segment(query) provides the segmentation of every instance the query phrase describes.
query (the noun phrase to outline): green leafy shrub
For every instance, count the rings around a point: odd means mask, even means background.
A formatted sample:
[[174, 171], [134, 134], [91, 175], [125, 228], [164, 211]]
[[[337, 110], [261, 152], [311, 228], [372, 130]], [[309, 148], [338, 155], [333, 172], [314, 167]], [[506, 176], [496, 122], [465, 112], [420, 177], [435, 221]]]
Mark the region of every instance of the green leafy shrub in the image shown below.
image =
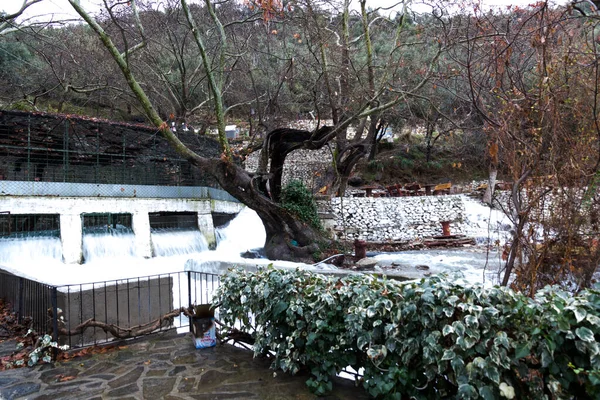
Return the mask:
[[316, 204], [311, 193], [300, 180], [293, 180], [282, 189], [281, 198], [281, 203], [284, 208], [297, 216], [301, 220], [310, 224], [316, 228], [321, 229], [321, 224], [318, 216]]
[[[423, 399], [453, 398], [470, 399], [545, 399], [596, 398], [600, 395], [600, 349], [597, 341], [600, 337], [600, 291], [588, 290], [576, 297], [552, 287], [542, 290], [532, 299], [505, 288], [464, 287], [450, 282], [443, 276], [402, 283], [364, 275], [348, 276], [340, 279], [303, 271], [284, 271], [267, 268], [254, 273], [234, 269], [224, 278], [217, 294], [221, 319], [230, 325], [240, 319], [244, 330], [255, 335], [255, 353], [273, 352], [276, 358], [272, 366], [294, 374], [302, 370], [310, 372], [308, 384], [319, 396], [331, 389], [331, 378], [346, 367], [363, 368], [363, 387], [374, 397], [392, 399], [410, 398]], [[248, 313], [254, 314], [254, 321], [249, 320]]]

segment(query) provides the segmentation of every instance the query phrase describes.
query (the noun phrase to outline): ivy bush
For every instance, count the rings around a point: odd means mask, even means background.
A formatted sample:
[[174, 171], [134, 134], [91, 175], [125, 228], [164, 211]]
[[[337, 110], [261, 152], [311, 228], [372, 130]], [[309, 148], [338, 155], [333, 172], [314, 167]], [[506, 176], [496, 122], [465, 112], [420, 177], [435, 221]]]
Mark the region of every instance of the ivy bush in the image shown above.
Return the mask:
[[292, 180], [282, 189], [281, 196], [281, 205], [287, 210], [294, 214], [301, 220], [312, 225], [314, 227], [320, 229], [322, 228], [320, 220], [318, 216], [317, 207], [313, 196], [303, 183], [302, 181], [296, 180]]
[[484, 289], [479, 286], [465, 287], [452, 283], [445, 276], [427, 278], [417, 282], [399, 282], [366, 275], [352, 275], [340, 279], [303, 271], [282, 271], [270, 267], [253, 273], [238, 269], [232, 270], [223, 279], [215, 300], [220, 304], [219, 313], [222, 321], [232, 326], [235, 321], [241, 321], [242, 329], [255, 337], [255, 354], [270, 352], [275, 355], [272, 367], [295, 374], [301, 371], [309, 372], [308, 386], [319, 396], [332, 389], [331, 378], [348, 366], [363, 372], [362, 384], [372, 397], [390, 399], [431, 399], [448, 398], [471, 399], [563, 399], [600, 398], [600, 290], [588, 290], [575, 297], [554, 287], [547, 287], [531, 298], [502, 287]]

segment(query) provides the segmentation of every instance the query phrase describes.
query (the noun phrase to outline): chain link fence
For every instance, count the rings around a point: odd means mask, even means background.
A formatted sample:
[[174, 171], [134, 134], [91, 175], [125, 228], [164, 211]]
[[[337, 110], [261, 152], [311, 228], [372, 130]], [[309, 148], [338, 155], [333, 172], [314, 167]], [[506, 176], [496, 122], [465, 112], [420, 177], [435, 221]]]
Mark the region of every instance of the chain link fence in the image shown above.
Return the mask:
[[[155, 128], [137, 124], [116, 123], [89, 118], [14, 111], [0, 111], [0, 194], [23, 195], [39, 195], [133, 197], [208, 197], [236, 201], [233, 199], [209, 188], [218, 188], [216, 181], [180, 157]], [[209, 157], [219, 155], [218, 143], [210, 137], [189, 131], [176, 133], [185, 144], [200, 155]]]

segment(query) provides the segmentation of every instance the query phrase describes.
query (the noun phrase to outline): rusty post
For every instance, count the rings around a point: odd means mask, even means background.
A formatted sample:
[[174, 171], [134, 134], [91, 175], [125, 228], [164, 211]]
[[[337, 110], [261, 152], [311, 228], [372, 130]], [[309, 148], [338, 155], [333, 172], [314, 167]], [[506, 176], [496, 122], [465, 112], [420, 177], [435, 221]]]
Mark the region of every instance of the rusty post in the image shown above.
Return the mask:
[[442, 221], [441, 224], [442, 224], [443, 236], [451, 236], [450, 229], [450, 221]]
[[355, 261], [357, 261], [361, 259], [366, 258], [366, 242], [362, 240], [357, 239], [356, 238], [354, 242], [355, 256]]

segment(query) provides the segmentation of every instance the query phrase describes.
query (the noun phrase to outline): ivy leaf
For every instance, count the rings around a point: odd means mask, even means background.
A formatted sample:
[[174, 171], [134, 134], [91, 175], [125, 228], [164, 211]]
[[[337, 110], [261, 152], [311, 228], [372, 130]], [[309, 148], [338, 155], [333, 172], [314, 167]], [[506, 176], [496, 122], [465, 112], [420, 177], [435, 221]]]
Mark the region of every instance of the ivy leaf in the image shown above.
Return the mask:
[[461, 384], [458, 389], [458, 394], [457, 398], [464, 399], [477, 398], [478, 394], [476, 388], [469, 384]]
[[288, 308], [288, 303], [282, 300], [281, 300], [274, 306], [273, 311], [274, 316], [278, 316]]
[[496, 398], [493, 388], [489, 386], [484, 386], [479, 388], [479, 395], [485, 400], [495, 400]]
[[500, 374], [498, 370], [495, 366], [488, 366], [485, 370], [485, 376], [494, 382], [494, 383], [499, 384], [500, 382]]
[[581, 309], [574, 307], [572, 310], [575, 316], [577, 323], [579, 323], [586, 317], [587, 313], [584, 309]]
[[450, 325], [445, 325], [442, 330], [443, 337], [444, 336], [446, 336], [454, 332], [454, 328]]
[[530, 353], [531, 348], [531, 344], [529, 343], [524, 343], [517, 345], [517, 346], [515, 350], [515, 356], [513, 356], [517, 359], [523, 358], [529, 355]]
[[363, 335], [364, 336], [359, 336], [357, 340], [357, 346], [359, 350], [362, 350], [365, 346], [369, 344], [369, 340], [367, 336]]
[[576, 335], [582, 340], [586, 342], [592, 342], [595, 340], [594, 335], [594, 333], [589, 329], [585, 327], [580, 327], [575, 330]]
[[586, 320], [595, 326], [600, 327], [600, 317], [597, 316], [592, 314], [588, 314], [586, 317]]
[[498, 346], [502, 346], [507, 349], [509, 349], [509, 343], [508, 338], [506, 332], [501, 331], [496, 334], [496, 338], [494, 340], [494, 344]]
[[443, 355], [441, 359], [442, 361], [447, 360], [451, 360], [455, 358], [456, 356], [454, 352], [455, 351], [449, 350], [445, 350]]

